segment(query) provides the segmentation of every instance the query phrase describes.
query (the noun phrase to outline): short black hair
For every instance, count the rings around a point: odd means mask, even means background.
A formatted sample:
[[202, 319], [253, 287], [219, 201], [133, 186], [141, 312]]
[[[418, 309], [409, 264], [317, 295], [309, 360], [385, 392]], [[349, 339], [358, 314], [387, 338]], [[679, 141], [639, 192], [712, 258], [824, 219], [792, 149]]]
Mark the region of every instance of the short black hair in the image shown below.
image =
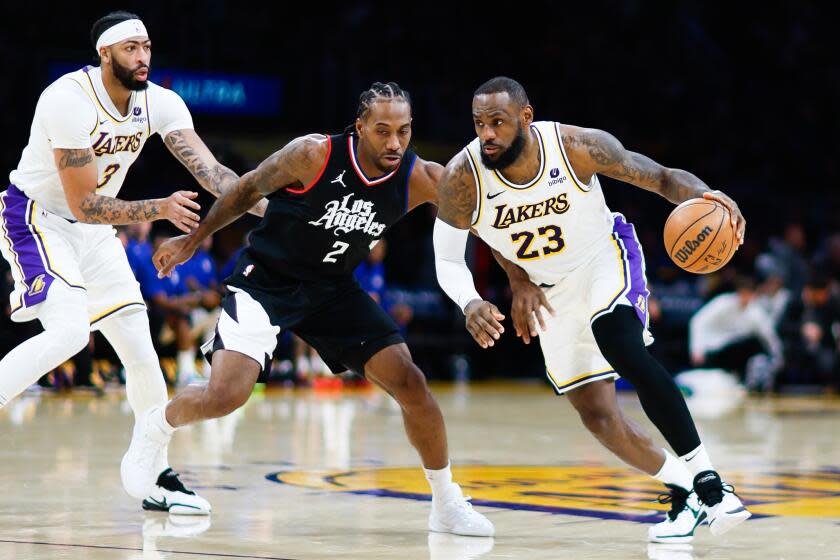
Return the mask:
[[96, 48], [96, 44], [101, 35], [108, 29], [124, 21], [141, 18], [137, 15], [126, 11], [116, 11], [108, 14], [97, 20], [93, 25], [91, 29], [90, 36], [93, 48]]
[[374, 103], [381, 98], [390, 99], [403, 99], [411, 106], [411, 99], [408, 91], [403, 89], [395, 82], [389, 82], [385, 83], [379, 82], [374, 82], [369, 89], [361, 93], [359, 97], [359, 104], [357, 110], [357, 118], [364, 118]]
[[480, 85], [475, 91], [473, 97], [480, 95], [506, 92], [513, 101], [517, 103], [520, 108], [530, 104], [527, 94], [523, 86], [518, 82], [511, 78], [503, 76], [497, 76]]
[[[362, 92], [359, 97], [359, 102], [356, 115], [357, 119], [364, 119], [367, 115], [373, 103], [381, 99], [401, 99], [408, 103], [411, 108], [411, 100], [409, 92], [403, 89], [395, 82], [374, 82], [369, 89]], [[355, 122], [348, 125], [345, 129], [345, 134], [355, 134]]]

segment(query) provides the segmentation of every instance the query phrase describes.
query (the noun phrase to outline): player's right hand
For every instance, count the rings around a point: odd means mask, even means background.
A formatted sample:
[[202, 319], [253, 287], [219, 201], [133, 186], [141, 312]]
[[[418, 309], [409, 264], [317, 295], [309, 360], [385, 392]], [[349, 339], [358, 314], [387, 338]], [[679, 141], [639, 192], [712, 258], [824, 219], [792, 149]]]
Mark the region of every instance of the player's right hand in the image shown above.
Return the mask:
[[544, 332], [546, 327], [542, 313], [542, 307], [551, 315], [555, 313], [546, 296], [544, 290], [532, 282], [527, 280], [520, 282], [511, 282], [511, 289], [513, 297], [511, 309], [512, 320], [516, 334], [526, 344], [530, 344], [531, 338], [538, 337], [537, 323]]
[[503, 326], [498, 322], [505, 318], [494, 304], [486, 301], [475, 299], [468, 304], [464, 310], [466, 318], [466, 327], [478, 344], [483, 348], [487, 348], [494, 345], [494, 341], [499, 339], [504, 330]]
[[188, 234], [198, 226], [199, 219], [199, 215], [191, 210], [200, 210], [200, 205], [193, 200], [198, 197], [198, 193], [189, 191], [177, 191], [165, 199], [161, 199], [161, 216], [171, 222], [180, 230]]
[[184, 263], [192, 257], [198, 245], [194, 243], [194, 240], [189, 235], [182, 235], [170, 239], [162, 243], [152, 257], [153, 263], [158, 271], [158, 278], [162, 278], [170, 275], [175, 266]]

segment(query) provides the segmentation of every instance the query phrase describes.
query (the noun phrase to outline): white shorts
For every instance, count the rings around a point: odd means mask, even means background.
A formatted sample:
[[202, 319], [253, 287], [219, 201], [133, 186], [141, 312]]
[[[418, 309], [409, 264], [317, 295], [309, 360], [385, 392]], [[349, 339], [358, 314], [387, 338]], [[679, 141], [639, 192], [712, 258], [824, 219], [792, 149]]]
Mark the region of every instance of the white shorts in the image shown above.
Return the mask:
[[[4, 257], [10, 264], [15, 285], [10, 297], [13, 321], [22, 322], [37, 318], [40, 307], [51, 292], [50, 288], [57, 282], [85, 293], [89, 318], [93, 330], [105, 318], [125, 312], [145, 308], [139, 285], [131, 270], [122, 244], [111, 226], [72, 222], [46, 210], [14, 186], [0, 194], [0, 249]], [[58, 298], [63, 290], [53, 290]]]
[[591, 260], [560, 279], [551, 287], [545, 288], [545, 293], [555, 313], [553, 317], [543, 313], [547, 329], [538, 336], [546, 364], [547, 375], [558, 395], [590, 382], [607, 379], [616, 379], [618, 375], [601, 353], [595, 340], [591, 325], [595, 319], [614, 310], [617, 305], [632, 306], [644, 327], [645, 344], [654, 341], [647, 330], [648, 324], [647, 302], [649, 293], [645, 276], [643, 253], [632, 225], [627, 223], [622, 215], [614, 214], [613, 234]]
[[263, 370], [268, 370], [277, 342], [281, 327], [273, 325], [265, 309], [245, 291], [228, 285], [229, 295], [224, 299], [222, 309], [219, 315], [214, 336], [201, 345], [201, 350], [208, 362], [212, 364], [212, 354], [217, 350], [229, 350], [238, 352], [254, 359]]

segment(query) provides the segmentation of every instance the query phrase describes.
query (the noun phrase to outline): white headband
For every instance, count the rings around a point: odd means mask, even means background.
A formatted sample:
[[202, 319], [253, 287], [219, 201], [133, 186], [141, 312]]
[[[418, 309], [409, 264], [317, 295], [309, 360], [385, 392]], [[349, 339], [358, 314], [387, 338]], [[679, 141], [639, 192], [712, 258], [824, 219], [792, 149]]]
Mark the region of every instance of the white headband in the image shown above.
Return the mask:
[[130, 19], [115, 25], [107, 29], [98, 39], [96, 45], [97, 53], [101, 47], [106, 47], [120, 42], [132, 37], [142, 36], [148, 38], [148, 33], [142, 21], [138, 19]]

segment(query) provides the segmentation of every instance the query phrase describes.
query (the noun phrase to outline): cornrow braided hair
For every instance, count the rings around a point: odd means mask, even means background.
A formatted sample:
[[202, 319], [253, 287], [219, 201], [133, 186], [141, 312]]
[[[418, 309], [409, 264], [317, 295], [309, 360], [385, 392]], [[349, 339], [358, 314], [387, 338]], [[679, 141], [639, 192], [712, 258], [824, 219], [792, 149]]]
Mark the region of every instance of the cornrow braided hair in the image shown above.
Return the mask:
[[[393, 82], [381, 83], [383, 82], [374, 82], [369, 89], [360, 94], [356, 117], [359, 119], [364, 119], [373, 104], [378, 101], [384, 99], [388, 100], [397, 99], [405, 100], [411, 106], [411, 100], [409, 92], [401, 88], [397, 83]], [[355, 122], [345, 129], [345, 133], [348, 134], [355, 132]]]

